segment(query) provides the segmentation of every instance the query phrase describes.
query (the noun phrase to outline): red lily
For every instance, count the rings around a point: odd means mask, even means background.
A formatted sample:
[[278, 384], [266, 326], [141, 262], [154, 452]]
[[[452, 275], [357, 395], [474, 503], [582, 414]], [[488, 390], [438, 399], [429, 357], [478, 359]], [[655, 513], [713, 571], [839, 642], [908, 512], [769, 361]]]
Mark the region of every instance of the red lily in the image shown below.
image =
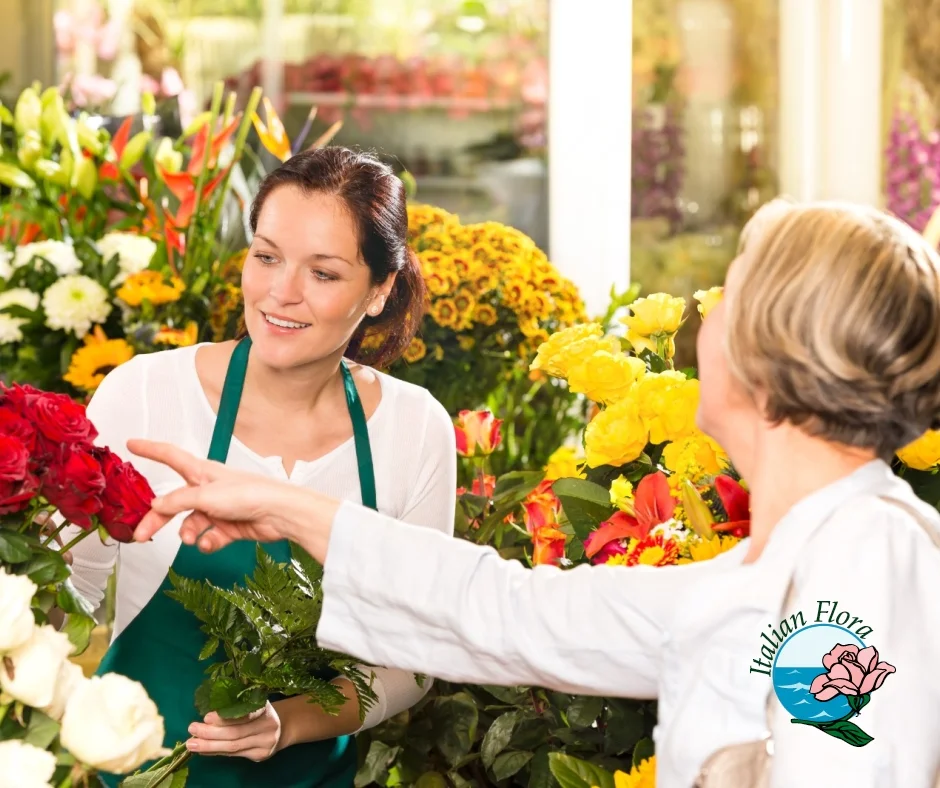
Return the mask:
[[[186, 171], [192, 176], [196, 176], [201, 170], [208, 140], [209, 130], [209, 123], [202, 125], [196, 133], [192, 146], [190, 160]], [[241, 115], [236, 115], [226, 126], [213, 136], [209, 156], [208, 167], [210, 171], [215, 168], [221, 151], [228, 142], [240, 123]]]
[[[175, 216], [167, 211], [167, 216], [177, 230], [182, 230], [189, 226], [196, 206], [196, 196], [197, 178], [187, 172], [181, 173], [169, 173], [161, 167], [158, 167], [160, 177], [166, 184], [171, 193], [181, 202]], [[207, 199], [226, 175], [227, 170], [222, 170], [214, 177], [203, 185], [201, 201]]]
[[585, 553], [588, 558], [594, 557], [610, 542], [627, 538], [642, 539], [649, 535], [652, 528], [671, 519], [675, 513], [676, 502], [671, 494], [666, 476], [660, 471], [644, 477], [637, 486], [634, 502], [634, 515], [619, 511], [592, 532], [584, 542]]
[[720, 475], [715, 478], [714, 485], [717, 493], [728, 518], [727, 522], [714, 524], [712, 529], [718, 532], [728, 533], [734, 536], [742, 538], [749, 535], [750, 525], [749, 493], [736, 481], [727, 475]]
[[111, 141], [111, 147], [114, 153], [114, 157], [109, 157], [107, 161], [103, 162], [99, 169], [99, 179], [104, 180], [120, 180], [120, 172], [117, 164], [120, 160], [129, 140], [131, 127], [133, 121], [133, 117], [127, 117], [121, 125], [119, 129]]

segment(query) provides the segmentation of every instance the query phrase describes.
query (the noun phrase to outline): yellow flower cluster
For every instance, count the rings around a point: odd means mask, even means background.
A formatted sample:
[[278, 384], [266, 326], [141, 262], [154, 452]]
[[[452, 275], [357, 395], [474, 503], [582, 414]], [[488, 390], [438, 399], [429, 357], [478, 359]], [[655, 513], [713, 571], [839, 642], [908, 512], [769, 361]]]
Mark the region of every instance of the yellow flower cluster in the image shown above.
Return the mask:
[[657, 293], [645, 298], [638, 299], [629, 306], [631, 313], [620, 321], [627, 326], [627, 340], [637, 353], [646, 350], [670, 360], [675, 354], [675, 336], [682, 324], [686, 303], [683, 298], [674, 297], [664, 293]]
[[[492, 339], [503, 348], [518, 347], [520, 353], [527, 356], [548, 338], [549, 331], [584, 320], [584, 306], [573, 283], [561, 276], [529, 237], [515, 229], [495, 222], [462, 225], [456, 217], [436, 207], [417, 205], [409, 207], [409, 241], [418, 258], [429, 295], [428, 315], [435, 326], [457, 335], [460, 348], [466, 352], [482, 339]], [[420, 351], [416, 345], [408, 354], [416, 357]]]
[[545, 472], [544, 480], [553, 481], [563, 478], [583, 478], [584, 474], [581, 468], [584, 464], [583, 457], [579, 457], [573, 447], [562, 446], [550, 456], [544, 470]]
[[905, 465], [916, 470], [927, 471], [940, 467], [940, 430], [933, 430], [926, 433], [918, 439], [898, 452], [898, 457]]
[[116, 294], [117, 298], [131, 307], [138, 307], [146, 301], [153, 305], [159, 305], [177, 301], [185, 288], [182, 280], [176, 277], [172, 277], [169, 284], [165, 283], [163, 275], [159, 271], [146, 270], [132, 275], [125, 281]]

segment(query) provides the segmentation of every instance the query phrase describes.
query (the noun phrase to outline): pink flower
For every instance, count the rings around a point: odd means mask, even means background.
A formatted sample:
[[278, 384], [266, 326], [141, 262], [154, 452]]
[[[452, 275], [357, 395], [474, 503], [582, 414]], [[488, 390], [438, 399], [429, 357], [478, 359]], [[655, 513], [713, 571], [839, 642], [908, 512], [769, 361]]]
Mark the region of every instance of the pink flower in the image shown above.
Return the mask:
[[840, 693], [847, 696], [857, 696], [866, 695], [879, 688], [888, 674], [895, 672], [895, 667], [885, 662], [878, 662], [878, 651], [872, 646], [860, 650], [855, 644], [841, 645], [836, 645], [822, 660], [828, 672], [817, 676], [810, 687], [810, 691], [818, 701], [828, 701]]

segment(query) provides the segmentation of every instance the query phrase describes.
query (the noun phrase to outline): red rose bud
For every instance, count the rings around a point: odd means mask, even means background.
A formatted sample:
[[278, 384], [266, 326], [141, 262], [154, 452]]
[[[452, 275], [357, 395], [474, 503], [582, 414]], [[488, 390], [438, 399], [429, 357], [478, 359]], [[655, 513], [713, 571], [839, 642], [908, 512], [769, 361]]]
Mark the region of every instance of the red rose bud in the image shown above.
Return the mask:
[[30, 455], [35, 450], [36, 440], [36, 433], [34, 427], [25, 419], [20, 416], [10, 405], [0, 404], [0, 435], [12, 436], [20, 440]]
[[18, 482], [24, 480], [28, 473], [30, 455], [26, 447], [18, 437], [0, 434], [0, 481]]
[[455, 428], [455, 433], [458, 453], [465, 457], [484, 456], [492, 454], [501, 444], [501, 431], [502, 420], [494, 418], [493, 414], [487, 410], [481, 411], [474, 411], [464, 410], [459, 413], [458, 422]]
[[102, 499], [102, 507], [98, 517], [110, 536], [120, 542], [132, 542], [134, 530], [148, 511], [155, 495], [145, 477], [129, 463], [124, 462], [108, 449], [96, 449], [95, 452], [101, 463], [105, 479], [105, 488]]
[[0, 480], [0, 515], [16, 513], [26, 508], [35, 495], [39, 487], [39, 480], [35, 475], [29, 474], [23, 480], [15, 481]]
[[42, 494], [71, 522], [85, 529], [91, 528], [93, 515], [97, 514], [102, 508], [102, 494], [105, 488], [105, 478], [99, 461], [92, 453], [91, 449], [81, 446], [71, 446], [64, 449], [56, 463], [49, 468], [42, 481]]

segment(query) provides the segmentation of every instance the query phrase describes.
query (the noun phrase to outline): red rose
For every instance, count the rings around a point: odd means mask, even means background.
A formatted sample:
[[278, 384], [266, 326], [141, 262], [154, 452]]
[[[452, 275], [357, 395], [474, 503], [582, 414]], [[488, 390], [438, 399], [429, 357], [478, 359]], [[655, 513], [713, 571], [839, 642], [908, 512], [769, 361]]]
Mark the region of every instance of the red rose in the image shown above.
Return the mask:
[[14, 436], [0, 433], [0, 481], [23, 481], [27, 475], [30, 457], [29, 452], [20, 439]]
[[92, 525], [91, 516], [97, 514], [103, 505], [101, 497], [105, 487], [105, 479], [100, 463], [88, 446], [72, 446], [64, 448], [56, 463], [49, 468], [42, 480], [42, 493], [67, 519], [85, 529], [89, 529]]
[[0, 480], [0, 515], [15, 513], [25, 509], [35, 495], [39, 485], [39, 479], [34, 474], [27, 474], [23, 480], [14, 481]]
[[36, 438], [35, 430], [31, 424], [17, 413], [13, 408], [7, 405], [0, 404], [0, 435], [12, 436], [19, 439], [30, 454], [35, 450]]
[[25, 417], [29, 414], [35, 401], [43, 392], [29, 385], [15, 384], [11, 387], [2, 386], [3, 390], [3, 403], [11, 407], [22, 416]]
[[38, 453], [46, 459], [61, 447], [81, 443], [91, 443], [97, 435], [97, 431], [86, 416], [85, 407], [63, 394], [40, 391], [28, 386], [15, 386], [5, 392], [5, 402], [13, 407], [21, 417], [33, 424], [38, 432]]
[[128, 542], [132, 541], [134, 531], [145, 514], [149, 511], [151, 502], [155, 496], [147, 480], [129, 463], [124, 462], [108, 449], [96, 449], [95, 453], [99, 460], [105, 477], [106, 486], [103, 495], [103, 504], [98, 516], [111, 537], [121, 542]]

